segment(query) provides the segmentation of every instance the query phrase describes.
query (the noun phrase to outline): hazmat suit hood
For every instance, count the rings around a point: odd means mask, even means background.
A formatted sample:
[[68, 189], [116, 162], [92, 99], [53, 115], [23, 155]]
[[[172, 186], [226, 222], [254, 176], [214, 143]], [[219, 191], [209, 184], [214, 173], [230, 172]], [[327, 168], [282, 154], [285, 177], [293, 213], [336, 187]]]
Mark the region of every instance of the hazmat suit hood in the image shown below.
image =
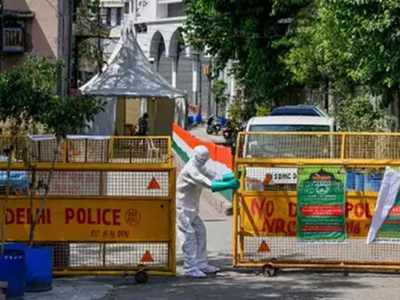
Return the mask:
[[193, 155], [192, 159], [193, 163], [198, 169], [202, 169], [203, 167], [208, 161], [210, 157], [209, 158], [209, 153], [208, 149], [204, 146], [200, 145], [201, 146], [196, 146], [193, 151]]

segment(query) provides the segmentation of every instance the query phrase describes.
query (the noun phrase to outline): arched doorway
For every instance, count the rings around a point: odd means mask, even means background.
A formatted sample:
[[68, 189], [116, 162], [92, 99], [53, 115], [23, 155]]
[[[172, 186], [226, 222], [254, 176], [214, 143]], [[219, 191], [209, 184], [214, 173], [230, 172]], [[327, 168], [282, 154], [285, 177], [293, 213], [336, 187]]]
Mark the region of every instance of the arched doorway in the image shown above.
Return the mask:
[[177, 28], [173, 34], [170, 42], [169, 53], [175, 64], [172, 68], [172, 72], [174, 66], [176, 69], [176, 87], [181, 90], [186, 91], [189, 97], [189, 102], [193, 104], [194, 102], [192, 98], [193, 82], [193, 59], [186, 54], [187, 46], [185, 43], [182, 33], [182, 28]]
[[164, 39], [161, 33], [158, 31], [154, 33], [154, 34], [151, 40], [150, 49], [150, 56], [153, 60], [154, 70], [160, 73], [167, 81], [171, 83], [171, 76], [170, 59], [166, 57], [166, 47]]

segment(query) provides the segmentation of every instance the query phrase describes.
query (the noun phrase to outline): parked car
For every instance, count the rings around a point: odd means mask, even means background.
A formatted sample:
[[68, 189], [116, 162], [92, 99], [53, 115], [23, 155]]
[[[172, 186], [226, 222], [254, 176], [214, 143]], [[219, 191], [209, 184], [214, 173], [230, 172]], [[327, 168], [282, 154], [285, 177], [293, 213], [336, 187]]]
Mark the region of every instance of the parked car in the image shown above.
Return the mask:
[[[246, 132], [254, 133], [261, 132], [333, 132], [335, 129], [333, 118], [317, 116], [307, 116], [297, 115], [295, 116], [279, 116], [257, 117], [252, 118], [247, 122]], [[273, 157], [301, 157], [304, 155], [311, 155], [308, 149], [305, 149], [311, 145], [300, 144], [300, 139], [293, 137], [289, 140], [283, 136], [273, 136], [252, 134], [246, 137], [244, 144], [244, 151], [243, 155], [248, 156]], [[329, 145], [333, 145], [332, 138], [326, 136], [320, 139], [321, 147], [314, 146], [314, 151], [324, 151], [323, 156], [331, 156], [333, 148], [329, 149]], [[320, 153], [317, 157], [321, 157]]]
[[316, 106], [312, 105], [288, 105], [286, 106], [281, 106], [273, 109], [271, 112], [270, 116], [305, 116], [324, 117], [328, 117], [328, 115]]
[[246, 132], [313, 132], [335, 131], [334, 123], [334, 119], [329, 117], [307, 116], [303, 116], [297, 115], [295, 116], [279, 116], [257, 117], [252, 118], [247, 122]]
[[[311, 107], [298, 106], [290, 107], [278, 108], [273, 111], [273, 115], [265, 117], [255, 117], [250, 119], [247, 124], [246, 130], [249, 134], [244, 137], [241, 155], [244, 157], [271, 158], [327, 158], [336, 157], [340, 152], [340, 148], [334, 136], [323, 133], [335, 131], [334, 119], [329, 117], [322, 112], [315, 110]], [[287, 190], [296, 190], [298, 168], [278, 167], [280, 168], [247, 168], [246, 183], [246, 187], [251, 190], [262, 190], [281, 187]], [[318, 135], [312, 135], [306, 137], [291, 133], [303, 132], [322, 133]], [[289, 134], [278, 134], [283, 132], [287, 132]], [[264, 134], [273, 132], [277, 134]]]

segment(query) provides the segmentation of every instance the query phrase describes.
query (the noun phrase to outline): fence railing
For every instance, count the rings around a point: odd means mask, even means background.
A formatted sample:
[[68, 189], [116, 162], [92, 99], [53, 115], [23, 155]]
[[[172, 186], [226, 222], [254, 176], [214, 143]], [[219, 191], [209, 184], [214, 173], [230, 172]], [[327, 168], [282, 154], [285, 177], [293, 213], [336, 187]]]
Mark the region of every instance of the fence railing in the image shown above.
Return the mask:
[[[241, 133], [238, 138], [238, 144], [235, 162], [235, 170], [240, 174], [241, 186], [234, 199], [233, 246], [234, 265], [271, 268], [300, 267], [325, 267], [339, 269], [400, 270], [400, 239], [383, 239], [367, 245], [366, 238], [374, 214], [379, 189], [386, 166], [400, 167], [400, 133], [349, 133], [277, 132], [275, 133]], [[342, 240], [334, 240], [316, 239], [312, 241], [302, 238], [298, 230], [304, 230], [298, 222], [303, 220], [298, 215], [303, 213], [299, 198], [305, 196], [299, 194], [300, 177], [308, 167], [320, 170], [312, 176], [326, 176], [333, 170], [342, 176], [344, 201], [329, 212], [344, 217]], [[311, 231], [319, 226], [313, 226], [322, 220], [306, 219], [311, 224], [306, 229]], [[320, 213], [317, 206], [310, 206], [315, 212]], [[330, 230], [336, 229], [331, 225]]]
[[[54, 249], [54, 266], [56, 275], [93, 274], [128, 274], [144, 268], [154, 273], [175, 274], [175, 186], [176, 176], [171, 154], [171, 143], [169, 137], [115, 137], [100, 139], [74, 137], [65, 140], [60, 147], [60, 152], [49, 187], [49, 192], [35, 231], [35, 244], [50, 244]], [[32, 187], [40, 186], [39, 182], [46, 183], [47, 177], [52, 166], [51, 157], [55, 147], [55, 139], [33, 139], [28, 138], [18, 139], [17, 155], [13, 160], [10, 167], [11, 196], [5, 196], [6, 173], [8, 166], [7, 162], [0, 162], [0, 201], [5, 203], [5, 215], [0, 214], [0, 224], [5, 217], [6, 230], [6, 240], [10, 242], [28, 242], [32, 217], [42, 206], [41, 196], [43, 189], [36, 189], [32, 194]], [[8, 147], [10, 140], [0, 138], [0, 152]], [[34, 167], [26, 163], [26, 155], [34, 163]]]

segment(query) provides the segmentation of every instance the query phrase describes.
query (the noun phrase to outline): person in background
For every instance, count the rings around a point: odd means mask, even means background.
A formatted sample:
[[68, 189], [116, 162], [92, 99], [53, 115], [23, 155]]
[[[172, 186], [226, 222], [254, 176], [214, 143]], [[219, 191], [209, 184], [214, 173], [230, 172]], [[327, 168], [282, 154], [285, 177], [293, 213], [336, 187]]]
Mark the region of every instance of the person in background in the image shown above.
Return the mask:
[[148, 113], [144, 113], [142, 117], [139, 118], [138, 123], [138, 128], [137, 135], [141, 136], [145, 136], [147, 135], [149, 130], [148, 123]]

